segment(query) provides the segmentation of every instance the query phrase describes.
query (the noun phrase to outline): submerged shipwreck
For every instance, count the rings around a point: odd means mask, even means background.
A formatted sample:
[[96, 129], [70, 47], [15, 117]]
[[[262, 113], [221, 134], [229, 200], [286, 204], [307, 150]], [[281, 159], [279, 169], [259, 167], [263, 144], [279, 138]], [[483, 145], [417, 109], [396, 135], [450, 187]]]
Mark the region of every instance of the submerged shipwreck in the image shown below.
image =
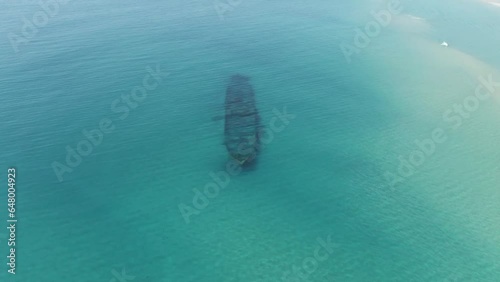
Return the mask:
[[232, 76], [226, 91], [225, 106], [225, 129], [224, 131], [225, 139], [224, 143], [230, 156], [241, 165], [248, 165], [255, 162], [260, 146], [259, 134], [260, 130], [260, 117], [256, 107], [255, 96], [253, 88], [249, 82], [249, 78], [245, 76], [237, 74]]

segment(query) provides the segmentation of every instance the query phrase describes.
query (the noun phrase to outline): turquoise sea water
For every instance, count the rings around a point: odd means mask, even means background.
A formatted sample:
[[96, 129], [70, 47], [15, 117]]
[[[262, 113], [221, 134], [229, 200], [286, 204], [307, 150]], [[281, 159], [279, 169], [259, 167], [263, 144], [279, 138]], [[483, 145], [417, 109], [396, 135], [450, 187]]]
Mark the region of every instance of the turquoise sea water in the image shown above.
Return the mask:
[[[486, 1], [401, 1], [402, 11], [348, 62], [339, 45], [353, 42], [356, 27], [362, 28], [373, 19], [370, 12], [388, 9], [386, 0], [330, 1], [229, 1], [235, 6], [219, 17], [215, 1], [68, 1], [16, 52], [9, 40], [10, 34], [22, 35], [23, 21], [44, 10], [34, 1], [0, 1], [0, 85], [3, 101], [0, 105], [0, 203], [0, 216], [7, 227], [7, 169], [13, 165], [17, 170], [16, 276], [7, 273], [7, 228], [0, 232], [1, 264], [0, 281], [46, 282], [61, 281], [160, 281], [253, 282], [286, 281], [500, 281], [500, 154], [496, 147], [500, 140], [500, 87], [466, 116], [448, 115], [453, 121], [442, 119], [444, 114], [473, 95], [481, 75], [500, 82], [500, 8]], [[178, 204], [193, 205], [194, 189], [201, 190], [213, 180], [209, 174], [224, 170], [228, 158], [223, 144], [223, 122], [211, 119], [222, 114], [227, 79], [236, 72], [251, 76], [263, 122], [268, 127], [278, 109], [296, 116], [265, 145], [256, 168], [230, 178], [228, 185], [186, 224]], [[67, 145], [74, 149], [85, 137], [81, 131], [95, 129], [107, 117], [115, 128], [60, 182], [51, 164], [65, 162]], [[397, 172], [401, 157], [407, 160], [418, 147], [414, 141], [429, 139], [437, 128], [446, 137], [411, 175], [392, 188], [384, 175]], [[126, 95], [142, 83], [148, 67], [169, 74], [125, 117], [112, 104]], [[335, 246], [325, 261], [310, 262], [316, 250], [329, 236]], [[296, 267], [306, 275], [283, 278]], [[442, 40], [450, 43], [448, 48], [440, 46]]]

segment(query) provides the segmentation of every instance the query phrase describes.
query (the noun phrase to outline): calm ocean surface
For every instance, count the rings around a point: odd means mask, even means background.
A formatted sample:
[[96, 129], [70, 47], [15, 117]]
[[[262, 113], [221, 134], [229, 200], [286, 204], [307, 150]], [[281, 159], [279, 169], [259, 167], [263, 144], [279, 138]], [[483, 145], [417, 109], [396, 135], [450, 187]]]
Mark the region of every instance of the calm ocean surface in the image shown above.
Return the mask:
[[[500, 6], [491, 1], [467, 0], [445, 0], [401, 1], [402, 10], [347, 61], [340, 44], [353, 44], [357, 26], [363, 29], [373, 18], [370, 12], [387, 10], [387, 2], [382, 0], [242, 1], [72, 1], [58, 6], [43, 24], [44, 10], [34, 1], [4, 1], [0, 1], [0, 188], [0, 218], [5, 226], [0, 229], [1, 281], [36, 282], [72, 281], [77, 282], [163, 282], [390, 281], [500, 281], [500, 86], [480, 89], [489, 96], [478, 100], [473, 94], [482, 80], [500, 81]], [[270, 135], [255, 168], [231, 177], [215, 197], [206, 199], [196, 193], [212, 182], [211, 172], [221, 175], [228, 158], [223, 142], [224, 123], [212, 119], [223, 114], [225, 88], [229, 77], [237, 72], [251, 77], [262, 119]], [[101, 121], [112, 121], [112, 128], [71, 171], [57, 176], [53, 164], [67, 165], [67, 146], [75, 150], [87, 132], [98, 128]], [[16, 167], [16, 275], [8, 274], [7, 173], [7, 168]], [[160, 73], [148, 82], [154, 85], [141, 102], [127, 104], [122, 99], [143, 84], [143, 78], [158, 68]], [[293, 118], [277, 132], [269, 122], [285, 109]], [[44, 25], [36, 29], [24, 28], [32, 38], [23, 40], [23, 19], [32, 22], [34, 17]], [[442, 142], [419, 149], [419, 144], [434, 137]], [[180, 208], [189, 206], [197, 213], [183, 216]], [[314, 258], [319, 247], [323, 260]], [[327, 240], [335, 246], [322, 247]], [[448, 48], [439, 45], [446, 40]], [[428, 154], [415, 152], [426, 149]]]

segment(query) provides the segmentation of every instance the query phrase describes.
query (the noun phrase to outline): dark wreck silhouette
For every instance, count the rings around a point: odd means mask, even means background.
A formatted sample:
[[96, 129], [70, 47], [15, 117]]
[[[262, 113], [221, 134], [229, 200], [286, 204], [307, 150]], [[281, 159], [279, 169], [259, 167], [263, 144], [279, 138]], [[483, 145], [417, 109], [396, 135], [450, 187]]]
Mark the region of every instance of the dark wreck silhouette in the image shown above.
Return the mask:
[[248, 167], [255, 165], [260, 148], [260, 132], [261, 126], [259, 113], [256, 106], [255, 95], [253, 88], [249, 81], [248, 77], [238, 74], [231, 76], [226, 92], [225, 105], [225, 110], [224, 143], [228, 152], [230, 157], [238, 162], [242, 166]]

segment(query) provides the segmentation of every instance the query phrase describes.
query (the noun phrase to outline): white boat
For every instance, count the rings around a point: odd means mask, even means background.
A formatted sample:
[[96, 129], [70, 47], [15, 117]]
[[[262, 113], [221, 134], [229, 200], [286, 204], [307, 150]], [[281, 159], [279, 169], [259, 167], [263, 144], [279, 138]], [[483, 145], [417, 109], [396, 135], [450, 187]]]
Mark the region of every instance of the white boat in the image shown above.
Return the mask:
[[448, 47], [448, 43], [444, 41], [441, 43], [441, 46]]

